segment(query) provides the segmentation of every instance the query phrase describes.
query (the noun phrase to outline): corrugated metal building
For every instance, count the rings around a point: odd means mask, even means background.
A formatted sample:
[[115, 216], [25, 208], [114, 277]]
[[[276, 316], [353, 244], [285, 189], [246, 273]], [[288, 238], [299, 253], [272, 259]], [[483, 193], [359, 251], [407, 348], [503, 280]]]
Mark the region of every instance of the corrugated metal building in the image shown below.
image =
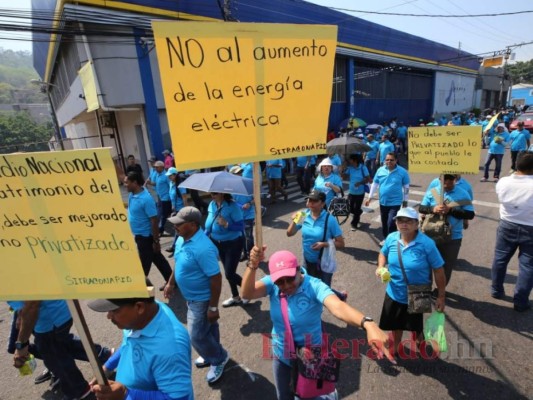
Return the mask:
[[[144, 163], [151, 154], [159, 158], [162, 150], [171, 146], [150, 22], [154, 18], [160, 19], [315, 24], [336, 24], [339, 28], [337, 53], [332, 81], [332, 98], [329, 121], [330, 127], [336, 128], [339, 122], [351, 115], [360, 117], [371, 123], [380, 123], [395, 116], [409, 124], [436, 114], [467, 110], [473, 106], [475, 80], [479, 64], [476, 56], [456, 49], [303, 1], [282, 0], [196, 1], [139, 0], [119, 1], [84, 0], [78, 1], [32, 0], [34, 40], [34, 66], [48, 86], [54, 109], [65, 136], [75, 148], [106, 145], [113, 147], [119, 166], [127, 154], [133, 154]], [[100, 109], [89, 113], [78, 71], [87, 63], [92, 63]], [[293, 110], [304, 116], [314, 110]]]

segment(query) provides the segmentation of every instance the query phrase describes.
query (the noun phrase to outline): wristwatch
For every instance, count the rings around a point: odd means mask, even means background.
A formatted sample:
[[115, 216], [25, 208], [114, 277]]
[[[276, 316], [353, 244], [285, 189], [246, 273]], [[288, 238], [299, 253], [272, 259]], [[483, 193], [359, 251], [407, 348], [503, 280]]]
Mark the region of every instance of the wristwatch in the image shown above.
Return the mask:
[[208, 310], [212, 312], [216, 312], [218, 311], [218, 307], [208, 307]]
[[372, 322], [374, 321], [373, 318], [365, 316], [364, 316], [361, 321], [360, 325], [361, 329], [366, 330], [364, 326], [366, 322]]
[[29, 341], [24, 342], [16, 341], [15, 344], [15, 349], [17, 350], [21, 350], [28, 346], [29, 346]]

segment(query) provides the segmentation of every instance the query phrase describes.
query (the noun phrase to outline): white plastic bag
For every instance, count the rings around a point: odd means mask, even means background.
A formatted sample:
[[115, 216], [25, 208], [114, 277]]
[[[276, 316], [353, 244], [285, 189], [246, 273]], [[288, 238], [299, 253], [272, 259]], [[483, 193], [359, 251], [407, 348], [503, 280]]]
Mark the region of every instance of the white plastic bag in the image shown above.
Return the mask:
[[324, 272], [329, 273], [333, 273], [337, 270], [336, 255], [336, 251], [334, 239], [328, 239], [328, 247], [324, 248], [320, 262], [320, 269]]

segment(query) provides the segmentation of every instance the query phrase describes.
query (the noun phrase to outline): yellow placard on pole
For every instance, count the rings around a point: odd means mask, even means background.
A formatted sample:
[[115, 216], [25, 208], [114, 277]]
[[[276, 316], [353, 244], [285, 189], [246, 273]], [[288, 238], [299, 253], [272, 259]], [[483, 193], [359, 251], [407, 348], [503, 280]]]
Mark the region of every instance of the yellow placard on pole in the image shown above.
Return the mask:
[[166, 108], [177, 168], [181, 170], [314, 154], [325, 153], [328, 116], [331, 101], [333, 69], [337, 38], [337, 26], [214, 22], [152, 21]]
[[479, 170], [479, 165], [481, 149], [481, 126], [429, 126], [425, 127], [408, 128], [408, 149], [409, 173], [464, 174], [477, 174]]
[[94, 75], [93, 67], [92, 62], [87, 62], [78, 72], [80, 77], [84, 93], [85, 99], [87, 106], [87, 112], [91, 112], [99, 109], [100, 108]]
[[0, 249], [2, 257], [2, 267], [0, 271], [0, 300], [31, 300], [142, 297], [147, 297], [145, 278], [129, 226], [109, 148], [72, 151], [10, 154], [0, 156]]

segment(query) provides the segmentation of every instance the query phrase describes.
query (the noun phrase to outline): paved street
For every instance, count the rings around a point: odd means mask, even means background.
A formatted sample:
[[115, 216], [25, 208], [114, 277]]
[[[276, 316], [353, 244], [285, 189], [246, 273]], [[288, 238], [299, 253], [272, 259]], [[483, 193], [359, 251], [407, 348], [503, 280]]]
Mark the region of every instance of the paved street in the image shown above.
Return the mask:
[[[474, 186], [476, 216], [465, 233], [457, 267], [448, 286], [446, 305], [448, 351], [437, 360], [404, 360], [393, 366], [385, 361], [377, 362], [366, 357], [368, 348], [357, 341], [364, 338], [363, 332], [335, 320], [326, 310], [324, 314], [325, 328], [332, 337], [346, 339], [352, 343], [348, 352], [353, 356], [343, 361], [339, 386], [340, 397], [344, 399], [400, 400], [423, 399], [522, 399], [533, 398], [531, 347], [533, 336], [532, 312], [518, 313], [512, 310], [512, 296], [517, 273], [517, 256], [510, 263], [505, 288], [507, 295], [502, 301], [490, 298], [490, 269], [499, 215], [494, 183], [480, 183], [481, 172], [475, 176], [465, 176]], [[275, 399], [270, 360], [263, 359], [263, 334], [270, 332], [269, 303], [265, 298], [245, 306], [221, 310], [221, 341], [232, 356], [222, 379], [210, 388], [205, 381], [206, 370], [193, 369], [196, 399]], [[337, 253], [340, 268], [333, 278], [333, 287], [349, 292], [348, 302], [374, 318], [379, 318], [385, 287], [374, 275], [381, 237], [378, 212], [362, 215], [362, 229], [351, 233], [348, 223], [342, 226], [347, 247]], [[293, 179], [289, 188], [289, 201], [270, 205], [264, 219], [263, 236], [269, 253], [285, 248], [301, 255], [301, 234], [289, 239], [284, 235], [292, 213], [306, 205]], [[59, 395], [46, 391], [47, 384], [33, 385], [33, 377], [18, 377], [18, 371], [11, 367], [11, 356], [4, 352], [0, 354], [0, 399], [60, 399]], [[102, 315], [92, 312], [82, 303], [94, 340], [114, 348], [119, 345], [121, 333]], [[420, 202], [426, 187], [435, 175], [413, 175], [410, 196], [413, 204]], [[6, 343], [11, 319], [5, 306], [0, 307], [0, 343]], [[185, 307], [182, 297], [176, 297], [170, 303], [180, 320], [185, 323]], [[154, 267], [150, 276], [157, 288], [162, 282], [162, 278]], [[221, 301], [230, 296], [229, 285], [224, 281]], [[509, 171], [510, 156], [506, 153], [503, 171]], [[87, 378], [93, 376], [87, 365], [80, 364]], [[43, 369], [40, 362], [36, 373]], [[244, 272], [244, 262], [238, 270]]]

